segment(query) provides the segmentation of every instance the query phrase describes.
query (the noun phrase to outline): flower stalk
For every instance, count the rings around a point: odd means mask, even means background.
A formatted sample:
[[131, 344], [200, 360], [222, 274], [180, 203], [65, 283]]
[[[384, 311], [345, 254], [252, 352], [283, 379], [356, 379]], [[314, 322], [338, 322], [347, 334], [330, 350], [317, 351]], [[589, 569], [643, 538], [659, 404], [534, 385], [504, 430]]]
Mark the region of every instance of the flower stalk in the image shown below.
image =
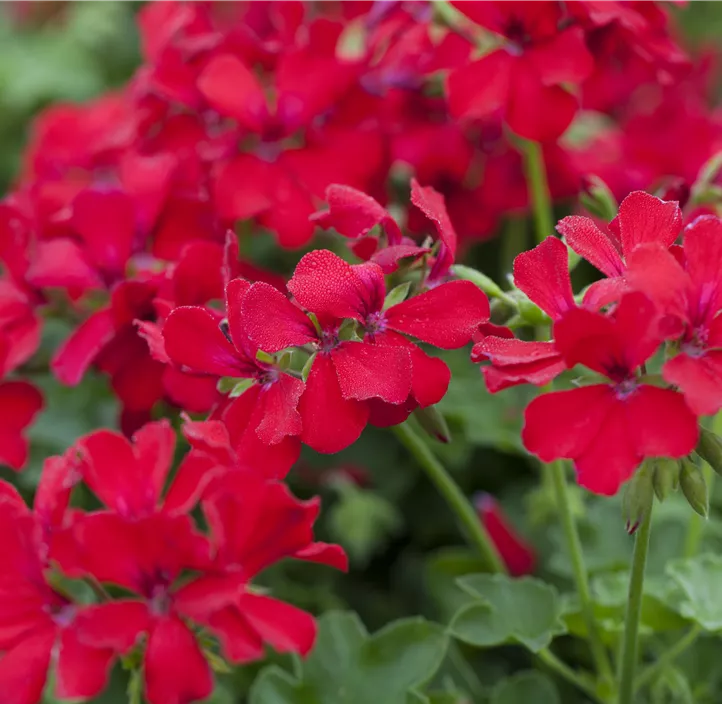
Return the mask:
[[619, 690], [617, 704], [634, 704], [635, 674], [638, 658], [638, 639], [643, 593], [644, 579], [650, 538], [652, 513], [651, 508], [643, 518], [636, 535], [629, 586], [627, 607], [625, 619], [625, 627], [619, 662]]

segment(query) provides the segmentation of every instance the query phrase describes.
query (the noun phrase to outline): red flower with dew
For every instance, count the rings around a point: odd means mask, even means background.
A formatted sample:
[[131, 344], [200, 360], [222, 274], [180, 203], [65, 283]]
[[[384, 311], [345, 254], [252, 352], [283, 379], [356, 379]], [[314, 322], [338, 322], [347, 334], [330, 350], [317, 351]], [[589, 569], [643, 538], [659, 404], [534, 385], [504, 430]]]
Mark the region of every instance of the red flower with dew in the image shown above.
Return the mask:
[[479, 3], [457, 2], [454, 6], [477, 24], [502, 37], [502, 46], [486, 54], [479, 59], [453, 71], [448, 75], [447, 86], [450, 113], [457, 118], [479, 119], [502, 110], [506, 121], [513, 131], [525, 138], [542, 142], [555, 140], [564, 132], [573, 119], [578, 107], [577, 98], [563, 86], [580, 84], [593, 70], [593, 59], [585, 44], [584, 33], [580, 27], [559, 28], [562, 18], [562, 6], [551, 2], [518, 3], [502, 2], [487, 2]]
[[526, 448], [545, 462], [565, 457], [574, 461], [580, 485], [595, 493], [613, 495], [646, 457], [682, 458], [694, 449], [698, 439], [697, 418], [685, 402], [683, 395], [673, 390], [649, 385], [636, 372], [656, 351], [659, 345], [658, 318], [655, 306], [643, 293], [631, 292], [622, 298], [612, 317], [582, 309], [570, 310], [554, 327], [555, 344], [570, 368], [579, 363], [608, 378], [608, 382], [543, 394], [532, 401], [526, 409], [522, 439]]
[[584, 305], [600, 308], [617, 300], [628, 287], [625, 277], [627, 259], [638, 245], [656, 243], [668, 249], [679, 236], [682, 226], [682, 214], [677, 201], [664, 201], [642, 191], [635, 191], [627, 196], [620, 205], [617, 217], [610, 222], [606, 232], [601, 230], [591, 218], [575, 215], [566, 217], [559, 222], [556, 229], [563, 237], [572, 250], [592, 264], [608, 278], [592, 284], [584, 295]]
[[674, 339], [678, 353], [666, 361], [662, 369], [664, 379], [681, 390], [691, 408], [699, 415], [712, 415], [722, 408], [722, 319], [718, 314], [722, 306], [722, 222], [715, 216], [703, 214], [686, 227], [683, 236], [683, 251], [674, 254], [658, 246], [650, 245], [638, 248], [630, 257], [627, 278], [631, 286], [641, 290], [657, 302], [664, 314], [663, 321], [668, 337]]
[[[471, 355], [472, 362], [479, 363], [489, 360], [490, 364], [481, 368], [487, 388], [492, 393], [523, 383], [529, 383], [539, 386], [548, 384], [566, 369], [566, 364], [553, 341], [526, 341], [514, 338], [511, 330], [482, 325], [475, 337], [475, 343]], [[553, 321], [558, 321], [569, 311], [576, 308], [569, 273], [567, 247], [558, 239], [551, 236], [532, 249], [517, 256], [514, 261], [514, 284]]]
[[[368, 421], [371, 413], [369, 401], [385, 404], [378, 411], [380, 424], [393, 424], [403, 421], [415, 405], [429, 406], [443, 398], [449, 381], [449, 370], [441, 360], [429, 356], [403, 335], [408, 335], [443, 349], [455, 349], [468, 343], [477, 325], [489, 315], [488, 301], [482, 292], [470, 282], [457, 281], [444, 284], [383, 310], [386, 293], [383, 271], [373, 263], [352, 266], [327, 250], [315, 250], [301, 259], [288, 286], [298, 304], [315, 316], [317, 324], [279, 292], [262, 283], [254, 284], [243, 305], [249, 335], [268, 353], [294, 346], [313, 345], [315, 355], [299, 405], [303, 422], [302, 441], [321, 452], [337, 452], [356, 440]], [[344, 338], [344, 320], [358, 328], [356, 339]]]

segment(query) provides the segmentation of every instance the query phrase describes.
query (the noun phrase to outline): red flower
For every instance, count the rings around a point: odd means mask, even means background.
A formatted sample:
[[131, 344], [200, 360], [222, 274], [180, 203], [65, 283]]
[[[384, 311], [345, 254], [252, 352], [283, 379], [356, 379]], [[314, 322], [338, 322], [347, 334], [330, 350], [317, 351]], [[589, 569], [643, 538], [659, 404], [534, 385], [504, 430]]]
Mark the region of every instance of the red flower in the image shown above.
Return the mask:
[[[566, 365], [554, 343], [546, 341], [528, 342], [514, 338], [509, 330], [502, 338], [497, 331], [492, 330], [486, 333], [481, 331], [477, 333], [471, 356], [472, 362], [490, 361], [491, 365], [482, 367], [487, 389], [492, 393], [523, 383], [529, 383], [539, 386], [548, 384], [566, 369]], [[567, 248], [559, 239], [550, 236], [533, 249], [518, 255], [514, 261], [514, 284], [534, 303], [554, 321], [558, 321], [569, 311], [576, 307], [573, 295], [569, 273]]]
[[691, 408], [699, 415], [712, 415], [722, 408], [722, 321], [718, 314], [722, 306], [722, 223], [716, 216], [700, 216], [684, 230], [683, 241], [682, 263], [670, 252], [658, 246], [651, 245], [638, 248], [630, 257], [627, 275], [630, 285], [641, 290], [658, 303], [665, 314], [664, 324], [669, 336], [678, 340], [679, 353], [667, 361], [662, 368], [663, 377], [669, 383], [679, 387]]
[[626, 260], [638, 245], [656, 242], [666, 248], [670, 247], [679, 235], [682, 225], [682, 214], [677, 202], [663, 201], [641, 191], [635, 191], [626, 197], [620, 205], [617, 217], [609, 223], [608, 232], [602, 232], [591, 218], [580, 216], [568, 216], [558, 223], [557, 230], [573, 250], [592, 264], [609, 278], [592, 284], [585, 295], [584, 300], [585, 305], [600, 308], [617, 300], [627, 288], [625, 277]]
[[4, 701], [20, 704], [36, 704], [41, 700], [52, 658], [57, 658], [55, 695], [62, 698], [90, 698], [98, 695], [106, 686], [113, 654], [111, 650], [87, 645], [79, 638], [78, 621], [84, 609], [53, 589], [45, 579], [44, 549], [38, 540], [38, 525], [36, 519], [9, 485], [3, 483], [0, 502], [0, 522], [3, 538], [0, 556], [0, 648], [3, 652], [0, 662], [0, 687]]
[[[266, 351], [275, 352], [290, 346], [313, 344], [316, 352], [299, 408], [303, 421], [302, 441], [321, 452], [337, 452], [356, 440], [370, 418], [369, 400], [396, 406], [399, 415], [380, 422], [401, 422], [416, 404], [426, 406], [438, 402], [446, 391], [450, 374], [443, 362], [427, 355], [402, 335], [408, 335], [444, 349], [453, 349], [468, 343], [476, 326], [489, 315], [488, 302], [479, 289], [469, 282], [461, 281], [447, 283], [384, 310], [385, 284], [382, 270], [372, 262], [353, 267], [329, 251], [319, 250], [304, 255], [287, 287], [298, 303], [317, 317], [319, 329], [315, 329], [306, 316], [280, 293], [265, 284], [253, 284], [244, 305], [249, 335]], [[344, 320], [357, 321], [361, 340], [341, 338], [341, 326]]]
[[490, 494], [481, 494], [475, 499], [475, 504], [479, 518], [489, 535], [511, 575], [515, 577], [531, 574], [534, 570], [536, 562], [536, 555], [534, 550], [528, 542], [521, 538], [509, 523], [499, 503]]
[[[246, 662], [263, 657], [265, 642], [281, 652], [307, 653], [313, 645], [316, 631], [314, 617], [292, 606], [254, 593], [249, 582], [262, 570], [286, 556], [306, 559], [345, 569], [345, 556], [339, 547], [313, 542], [312, 526], [318, 511], [318, 502], [297, 502], [283, 485], [256, 476], [231, 473], [215, 485], [214, 492], [203, 500], [204, 512], [214, 538], [211, 543], [195, 531], [189, 517], [156, 513], [129, 521], [114, 513], [96, 513], [79, 518], [73, 525], [73, 540], [55, 555], [61, 565], [71, 576], [91, 575], [100, 582], [118, 585], [138, 595], [86, 608], [76, 621], [81, 642], [119, 654], [126, 654], [146, 636], [143, 656], [146, 697], [151, 704], [182, 704], [209, 696], [213, 687], [211, 668], [190, 625], [202, 626], [218, 638], [223, 653], [231, 662]], [[148, 448], [139, 456], [147, 462], [156, 458], [158, 448]], [[179, 579], [186, 570], [194, 570], [196, 577]], [[104, 443], [106, 438], [98, 437], [95, 442]]]
[[533, 400], [526, 409], [522, 439], [527, 449], [546, 462], [563, 457], [574, 460], [580, 484], [596, 493], [614, 495], [645, 457], [684, 457], [693, 450], [698, 438], [697, 419], [680, 394], [673, 390], [645, 384], [636, 374], [636, 370], [656, 351], [660, 341], [655, 305], [641, 293], [634, 292], [624, 295], [612, 318], [583, 309], [570, 310], [554, 327], [555, 344], [570, 367], [580, 363], [608, 378], [611, 382], [544, 394]]
[[503, 110], [507, 124], [520, 136], [537, 141], [553, 141], [563, 133], [572, 121], [577, 109], [577, 99], [561, 84], [580, 84], [593, 70], [593, 60], [585, 45], [583, 32], [578, 26], [560, 30], [561, 7], [553, 2], [524, 3], [494, 2], [474, 3], [458, 2], [455, 7], [475, 22], [506, 39], [502, 48], [491, 51], [480, 59], [450, 73], [447, 84], [450, 112], [456, 117], [477, 119]]
[[[171, 313], [163, 328], [163, 336], [168, 357], [185, 369], [218, 377], [230, 377], [253, 380], [252, 386], [231, 402], [222, 414], [229, 428], [236, 450], [248, 462], [258, 467], [264, 467], [270, 476], [282, 477], [297, 458], [300, 450], [301, 418], [297, 410], [298, 402], [303, 390], [303, 381], [280, 370], [279, 366], [257, 359], [258, 346], [250, 339], [243, 310], [244, 301], [249, 294], [251, 284], [241, 279], [233, 279], [226, 288], [226, 302], [228, 326], [228, 338], [221, 328], [221, 318], [209, 309], [193, 306], [179, 307]], [[303, 326], [311, 326], [310, 321], [299, 311]], [[267, 284], [257, 284], [277, 293], [277, 289]], [[267, 311], [267, 319], [272, 319], [273, 311]]]

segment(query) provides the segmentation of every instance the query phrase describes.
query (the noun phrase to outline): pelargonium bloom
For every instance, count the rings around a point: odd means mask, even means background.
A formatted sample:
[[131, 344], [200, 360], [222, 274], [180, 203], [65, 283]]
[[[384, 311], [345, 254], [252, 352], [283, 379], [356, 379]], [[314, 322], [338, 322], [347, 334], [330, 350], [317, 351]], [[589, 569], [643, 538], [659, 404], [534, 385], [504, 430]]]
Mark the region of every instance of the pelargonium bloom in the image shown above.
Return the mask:
[[[474, 330], [489, 314], [488, 300], [471, 282], [457, 281], [444, 284], [383, 310], [386, 293], [383, 271], [373, 263], [352, 266], [331, 252], [319, 250], [304, 255], [287, 286], [297, 303], [316, 317], [317, 328], [304, 312], [276, 290], [262, 283], [254, 284], [245, 300], [244, 309], [249, 334], [263, 351], [274, 352], [293, 346], [313, 345], [316, 352], [298, 408], [303, 420], [302, 440], [320, 452], [336, 452], [355, 441], [369, 420], [371, 401], [383, 404], [380, 415], [393, 414], [381, 424], [401, 423], [415, 405], [429, 406], [443, 398], [449, 379], [448, 369], [441, 360], [429, 356], [404, 336], [409, 336], [444, 349], [458, 348], [470, 342]], [[359, 339], [344, 339], [342, 326], [346, 320], [359, 327]]]
[[569, 368], [579, 363], [607, 378], [606, 382], [543, 394], [532, 401], [526, 409], [522, 439], [526, 448], [545, 462], [565, 457], [574, 461], [580, 485], [596, 493], [613, 495], [646, 457], [682, 458], [694, 449], [698, 439], [697, 418], [678, 391], [648, 384], [637, 376], [637, 371], [656, 351], [661, 341], [655, 305], [642, 293], [633, 292], [625, 295], [611, 317], [583, 309], [570, 310], [554, 327], [555, 343]]
[[669, 336], [678, 342], [678, 353], [666, 362], [661, 370], [664, 379], [681, 390], [691, 408], [700, 415], [712, 415], [722, 408], [722, 319], [718, 314], [722, 306], [722, 221], [715, 216], [705, 215], [698, 218], [684, 229], [683, 249], [679, 257], [658, 246], [652, 245], [638, 248], [631, 256], [627, 276], [630, 285], [643, 291], [659, 305], [664, 314], [663, 323]]
[[584, 296], [585, 305], [599, 308], [616, 301], [627, 288], [625, 274], [628, 258], [637, 246], [654, 243], [669, 249], [680, 234], [682, 226], [682, 215], [678, 202], [662, 200], [642, 191], [635, 191], [627, 196], [620, 205], [617, 217], [610, 222], [606, 231], [602, 231], [590, 217], [573, 215], [563, 218], [556, 227], [572, 250], [588, 261], [608, 278], [592, 284]]
[[526, 3], [495, 2], [472, 3], [460, 2], [454, 6], [477, 24], [503, 37], [501, 47], [450, 73], [447, 85], [450, 110], [454, 116], [474, 119], [489, 116], [501, 110], [511, 129], [521, 136], [536, 141], [551, 141], [560, 136], [570, 124], [578, 107], [577, 98], [563, 86], [581, 83], [593, 70], [593, 59], [586, 47], [582, 28], [572, 26], [561, 30], [562, 8], [555, 3], [546, 2]]
[[[487, 387], [491, 394], [521, 383], [529, 383], [539, 386], [547, 385], [567, 368], [553, 341], [525, 341], [514, 337], [512, 331], [502, 328], [503, 333], [483, 326], [477, 333], [471, 356], [472, 362], [479, 363], [489, 360], [490, 364], [481, 368]], [[534, 303], [554, 321], [560, 320], [566, 313], [576, 307], [568, 267], [568, 255], [566, 246], [556, 237], [550, 236], [534, 248], [517, 256], [514, 261], [514, 284]]]

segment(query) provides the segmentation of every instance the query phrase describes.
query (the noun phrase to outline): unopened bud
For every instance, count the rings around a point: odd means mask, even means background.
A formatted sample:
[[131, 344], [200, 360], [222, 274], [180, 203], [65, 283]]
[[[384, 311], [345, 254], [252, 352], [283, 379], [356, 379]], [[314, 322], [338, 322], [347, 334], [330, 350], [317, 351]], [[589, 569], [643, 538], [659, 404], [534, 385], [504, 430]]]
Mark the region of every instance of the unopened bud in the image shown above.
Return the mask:
[[613, 194], [607, 185], [597, 176], [590, 175], [584, 177], [582, 183], [582, 190], [580, 193], [580, 201], [584, 208], [590, 213], [606, 221], [611, 221], [616, 216], [618, 209], [618, 205]]
[[523, 298], [519, 300], [518, 305], [519, 312], [523, 319], [529, 324], [534, 326], [548, 324], [549, 320], [548, 316], [537, 306], [529, 300]]
[[622, 505], [627, 531], [630, 535], [634, 533], [651, 509], [654, 498], [653, 477], [653, 469], [649, 462], [640, 467], [626, 486], [622, 501]]
[[687, 457], [682, 460], [679, 480], [682, 491], [689, 504], [694, 511], [703, 517], [707, 518], [709, 507], [709, 499], [707, 487], [705, 480], [700, 468], [691, 460]]
[[657, 458], [652, 461], [653, 471], [653, 484], [655, 493], [659, 501], [663, 502], [672, 492], [676, 490], [679, 484], [680, 465], [677, 460], [666, 458]]
[[700, 428], [700, 437], [696, 448], [696, 452], [717, 474], [722, 474], [722, 439], [713, 432], [705, 428]]
[[451, 440], [451, 434], [445, 419], [436, 406], [429, 406], [424, 408], [419, 407], [414, 410], [414, 415], [422, 428], [425, 432], [435, 439], [443, 443], [449, 443]]

